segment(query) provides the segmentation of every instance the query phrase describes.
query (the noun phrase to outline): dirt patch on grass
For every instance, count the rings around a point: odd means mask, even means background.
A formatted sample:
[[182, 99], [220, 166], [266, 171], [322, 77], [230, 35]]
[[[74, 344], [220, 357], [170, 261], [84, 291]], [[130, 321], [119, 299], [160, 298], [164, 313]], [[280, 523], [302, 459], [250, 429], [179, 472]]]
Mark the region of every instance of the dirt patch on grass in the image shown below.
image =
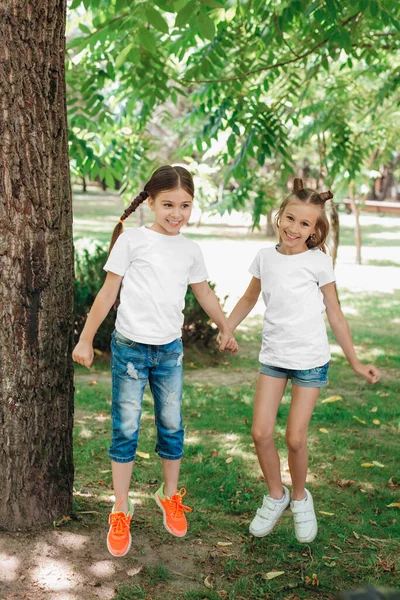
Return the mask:
[[[128, 596], [133, 598], [160, 597], [167, 583], [170, 591], [172, 586], [177, 594], [192, 589], [206, 589], [200, 575], [202, 571], [202, 562], [206, 560], [213, 547], [207, 532], [207, 542], [197, 537], [181, 539], [174, 538], [163, 531], [161, 515], [156, 507], [152, 509], [140, 507], [140, 516], [134, 519], [132, 526], [132, 546], [127, 556], [118, 559], [111, 556], [106, 548], [107, 518], [105, 514], [101, 524], [90, 524], [90, 519], [82, 519], [78, 522], [70, 521], [64, 527], [44, 528], [36, 532], [0, 533], [0, 600], [112, 600], [120, 586], [137, 586], [135, 594]], [[147, 591], [140, 595], [140, 589]]]

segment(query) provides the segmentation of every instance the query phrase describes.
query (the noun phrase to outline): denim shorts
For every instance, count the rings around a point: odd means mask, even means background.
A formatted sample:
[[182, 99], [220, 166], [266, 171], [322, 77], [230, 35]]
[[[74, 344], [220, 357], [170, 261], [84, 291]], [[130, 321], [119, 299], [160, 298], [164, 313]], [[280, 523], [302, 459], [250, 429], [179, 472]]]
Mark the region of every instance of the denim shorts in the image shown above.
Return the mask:
[[273, 377], [292, 380], [292, 384], [302, 387], [311, 387], [315, 388], [324, 387], [328, 384], [328, 375], [329, 362], [322, 366], [303, 370], [301, 370], [284, 368], [271, 366], [260, 363], [260, 373]]
[[181, 339], [179, 338], [168, 344], [156, 346], [134, 342], [114, 331], [112, 335], [111, 349], [112, 389], [112, 440], [108, 455], [114, 462], [125, 463], [135, 460], [138, 439], [144, 391], [148, 381], [154, 400], [155, 423], [157, 430], [157, 441], [155, 450], [163, 459], [178, 460], [183, 456], [183, 447], [184, 433], [181, 412], [182, 388], [182, 368], [183, 348]]

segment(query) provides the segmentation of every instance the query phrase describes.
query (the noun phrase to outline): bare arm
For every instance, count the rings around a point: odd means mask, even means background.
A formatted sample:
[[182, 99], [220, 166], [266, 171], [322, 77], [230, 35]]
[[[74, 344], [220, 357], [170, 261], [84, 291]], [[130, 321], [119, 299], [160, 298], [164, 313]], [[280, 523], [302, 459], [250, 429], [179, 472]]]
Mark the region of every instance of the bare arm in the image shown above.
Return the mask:
[[244, 294], [237, 303], [234, 308], [228, 319], [228, 324], [232, 333], [236, 328], [247, 316], [251, 311], [257, 302], [261, 291], [261, 280], [253, 276], [249, 285]]
[[380, 372], [375, 366], [362, 364], [357, 357], [354, 347], [348, 322], [343, 314], [339, 305], [335, 288], [334, 283], [330, 283], [321, 287], [326, 308], [327, 316], [333, 332], [337, 341], [341, 347], [353, 370], [360, 375], [365, 377], [371, 384], [376, 383], [380, 378]]
[[89, 368], [93, 360], [93, 339], [98, 329], [116, 300], [121, 283], [123, 277], [111, 272], [108, 272], [105, 282], [97, 295], [89, 313], [84, 327], [81, 333], [79, 341], [73, 351], [72, 357], [74, 361]]
[[203, 282], [191, 284], [192, 289], [200, 305], [217, 326], [220, 330], [221, 334], [220, 342], [220, 350], [229, 350], [236, 353], [238, 348], [236, 340], [233, 337], [224, 314], [217, 298], [215, 294], [206, 281]]

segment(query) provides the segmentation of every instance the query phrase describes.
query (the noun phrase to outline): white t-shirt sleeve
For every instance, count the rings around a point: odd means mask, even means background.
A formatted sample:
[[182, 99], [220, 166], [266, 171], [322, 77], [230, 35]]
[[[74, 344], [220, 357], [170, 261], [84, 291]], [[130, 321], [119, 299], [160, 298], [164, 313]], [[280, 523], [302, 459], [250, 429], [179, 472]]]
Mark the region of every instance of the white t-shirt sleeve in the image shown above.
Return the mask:
[[321, 261], [321, 265], [318, 274], [318, 283], [319, 287], [326, 285], [335, 281], [336, 280], [334, 272], [332, 258], [329, 256], [323, 254], [323, 261]]
[[105, 271], [114, 273], [123, 277], [128, 269], [132, 261], [131, 250], [128, 235], [124, 231], [117, 239], [114, 245], [106, 263], [103, 267]]
[[208, 275], [204, 260], [203, 254], [199, 246], [195, 243], [195, 248], [194, 257], [195, 259], [189, 273], [189, 284], [199, 283], [208, 280]]
[[250, 274], [259, 279], [261, 279], [260, 257], [260, 251], [259, 251], [250, 266], [249, 269]]

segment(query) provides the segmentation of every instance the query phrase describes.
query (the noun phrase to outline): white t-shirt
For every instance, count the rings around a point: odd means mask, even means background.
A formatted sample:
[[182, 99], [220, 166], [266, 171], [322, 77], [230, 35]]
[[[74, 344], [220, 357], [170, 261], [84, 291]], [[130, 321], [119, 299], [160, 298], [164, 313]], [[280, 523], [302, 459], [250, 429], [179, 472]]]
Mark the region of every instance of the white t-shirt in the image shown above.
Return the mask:
[[208, 277], [200, 246], [180, 234], [172, 236], [164, 235], [144, 227], [128, 230], [119, 236], [104, 267], [105, 270], [123, 276], [116, 322], [116, 330], [133, 341], [154, 345], [166, 344], [180, 337], [184, 318], [183, 314], [185, 295], [189, 284], [205, 281]]
[[325, 305], [320, 287], [335, 281], [331, 258], [318, 249], [314, 249], [295, 255], [286, 255], [279, 252], [277, 247], [273, 246], [260, 250], [251, 265], [249, 271], [255, 277], [261, 280], [262, 296], [266, 307], [263, 324], [262, 343], [259, 359], [261, 363], [277, 367], [300, 370], [313, 368], [324, 365], [330, 358], [330, 351], [324, 319]]

